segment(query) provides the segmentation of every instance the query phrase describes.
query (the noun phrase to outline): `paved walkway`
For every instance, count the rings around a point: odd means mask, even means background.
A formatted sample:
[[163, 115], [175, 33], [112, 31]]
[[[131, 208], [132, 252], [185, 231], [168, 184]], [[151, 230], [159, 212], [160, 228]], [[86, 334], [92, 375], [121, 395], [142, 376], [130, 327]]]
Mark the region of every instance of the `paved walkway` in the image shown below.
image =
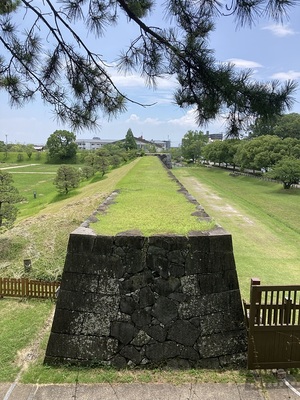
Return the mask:
[[14, 386], [9, 384], [0, 384], [0, 398], [3, 400], [200, 400], [295, 400], [300, 398], [300, 385], [292, 387], [294, 391], [286, 386], [283, 381], [260, 388], [254, 384], [210, 384], [212, 383], [179, 385], [165, 384], [104, 384], [86, 385], [82, 384], [72, 385], [26, 385], [18, 384]]

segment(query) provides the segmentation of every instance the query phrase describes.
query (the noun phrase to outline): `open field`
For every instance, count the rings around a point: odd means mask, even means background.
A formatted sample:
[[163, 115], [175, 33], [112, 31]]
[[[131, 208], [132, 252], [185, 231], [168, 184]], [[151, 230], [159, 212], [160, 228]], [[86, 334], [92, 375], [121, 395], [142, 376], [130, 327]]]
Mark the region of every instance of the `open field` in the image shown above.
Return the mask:
[[227, 170], [201, 167], [176, 169], [172, 171], [204, 208], [208, 214], [212, 217], [225, 229], [232, 234], [237, 268], [241, 290], [244, 298], [249, 298], [249, 286], [251, 277], [260, 277], [262, 284], [300, 284], [300, 248], [299, 244], [300, 234], [300, 189], [283, 190], [282, 185], [244, 176], [232, 177]]
[[[284, 284], [300, 282], [300, 255], [299, 236], [300, 190], [284, 191], [280, 185], [242, 177], [230, 177], [228, 171], [200, 168], [183, 168], [172, 171], [205, 209], [220, 225], [232, 234], [236, 261], [243, 297], [248, 297], [249, 280], [253, 276], [259, 276], [264, 284]], [[251, 374], [246, 370], [226, 371], [191, 370], [187, 371], [136, 370], [117, 371], [107, 368], [49, 367], [42, 365], [54, 306], [52, 302], [20, 301], [4, 299], [0, 301], [0, 319], [1, 323], [0, 348], [6, 350], [0, 353], [0, 381], [13, 381], [21, 370], [20, 381], [25, 382], [53, 383], [82, 382], [88, 383], [115, 382], [127, 383], [140, 382], [169, 382], [177, 384], [191, 382], [245, 382], [252, 379]], [[100, 203], [111, 193], [138, 161], [135, 161], [109, 173], [107, 178], [79, 189], [75, 195], [60, 201], [53, 202], [33, 216], [19, 220], [14, 229], [0, 236], [0, 272], [2, 276], [18, 276], [23, 274], [23, 258], [31, 258], [33, 262], [32, 275], [55, 279], [61, 272], [63, 265], [69, 233], [91, 214]], [[267, 373], [262, 379], [272, 379], [272, 375]]]
[[[38, 194], [45, 193], [37, 207], [39, 196], [35, 199], [30, 194], [29, 203], [24, 204], [24, 211], [22, 216], [22, 209], [14, 228], [0, 235], [0, 275], [4, 277], [19, 277], [24, 276], [23, 259], [32, 259], [32, 271], [25, 276], [38, 279], [57, 280], [61, 274], [65, 258], [69, 234], [81, 224], [104, 200], [114, 189], [117, 183], [132, 168], [136, 161], [111, 171], [105, 179], [99, 180], [92, 178], [93, 183], [82, 185], [68, 196], [58, 195], [51, 179], [41, 184]], [[17, 174], [23, 182], [28, 183], [28, 177], [33, 174]], [[35, 174], [35, 183], [40, 180], [40, 174]], [[24, 216], [25, 212], [29, 212], [29, 216]], [[20, 188], [20, 194], [24, 194]], [[30, 171], [34, 171], [35, 166]]]

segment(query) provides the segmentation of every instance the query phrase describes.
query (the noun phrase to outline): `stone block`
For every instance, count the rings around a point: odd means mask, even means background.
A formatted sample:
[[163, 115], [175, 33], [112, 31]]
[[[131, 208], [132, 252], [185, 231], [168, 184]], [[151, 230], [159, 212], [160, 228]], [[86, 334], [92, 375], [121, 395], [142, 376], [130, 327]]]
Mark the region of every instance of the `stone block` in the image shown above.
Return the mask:
[[246, 336], [245, 331], [237, 330], [239, 331], [226, 331], [211, 335], [207, 336], [201, 336], [198, 341], [198, 348], [201, 358], [209, 358], [240, 353], [246, 351]]
[[126, 293], [128, 294], [136, 291], [142, 288], [147, 286], [152, 283], [153, 279], [151, 272], [146, 270], [146, 271], [134, 275], [120, 283], [120, 293], [124, 294]]
[[136, 365], [140, 364], [142, 360], [142, 357], [140, 353], [134, 346], [130, 345], [123, 347], [120, 352], [120, 355], [134, 363]]
[[162, 343], [149, 344], [145, 346], [145, 354], [146, 356], [150, 361], [155, 363], [164, 361], [171, 358], [174, 358], [180, 355], [181, 346], [178, 344], [174, 342], [170, 341], [166, 341]]
[[112, 254], [112, 251], [114, 243], [114, 237], [110, 236], [98, 235], [97, 236], [94, 242], [93, 247], [91, 250], [95, 254], [108, 256]]
[[112, 322], [111, 325], [111, 331], [110, 333], [113, 338], [115, 338], [120, 341], [121, 344], [125, 345], [131, 342], [132, 340], [135, 336], [138, 331], [136, 329], [131, 323], [127, 322]]
[[177, 291], [181, 285], [180, 279], [170, 276], [168, 279], [160, 278], [155, 279], [152, 285], [152, 291], [162, 296], [168, 297], [171, 293], [173, 293]]
[[188, 346], [193, 346], [198, 338], [200, 334], [200, 330], [193, 325], [189, 322], [184, 320], [177, 320], [172, 324], [167, 336], [167, 339], [175, 342], [181, 344]]
[[177, 318], [178, 314], [178, 310], [177, 306], [175, 302], [165, 297], [160, 296], [157, 300], [152, 309], [152, 315], [159, 321], [163, 324], [166, 324]]
[[143, 327], [151, 323], [151, 316], [145, 309], [141, 309], [139, 310], [135, 310], [132, 315], [132, 321], [134, 325], [135, 326], [141, 328], [139, 327]]
[[149, 251], [151, 251], [151, 246], [153, 246], [166, 250], [168, 253], [175, 250], [185, 250], [188, 248], [189, 242], [187, 237], [179, 235], [153, 235], [149, 237]]
[[150, 337], [151, 338], [158, 342], [164, 342], [166, 338], [167, 334], [167, 330], [166, 328], [159, 325], [153, 325], [144, 328], [145, 331]]
[[91, 252], [94, 246], [96, 236], [89, 234], [81, 234], [71, 233], [70, 236], [67, 249], [67, 253], [73, 253], [82, 254], [87, 252]]
[[129, 314], [131, 315], [139, 306], [137, 301], [131, 296], [129, 296], [123, 295], [120, 300], [120, 311], [123, 313]]
[[139, 304], [141, 308], [143, 308], [151, 306], [155, 303], [155, 296], [153, 292], [149, 286], [147, 286], [142, 288], [141, 287], [139, 294]]

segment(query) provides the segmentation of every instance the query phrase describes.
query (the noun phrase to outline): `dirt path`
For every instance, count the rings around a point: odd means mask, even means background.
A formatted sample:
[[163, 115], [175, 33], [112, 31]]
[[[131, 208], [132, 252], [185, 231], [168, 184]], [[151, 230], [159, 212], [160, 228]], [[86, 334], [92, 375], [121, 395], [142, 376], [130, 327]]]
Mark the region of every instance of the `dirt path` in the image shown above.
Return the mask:
[[37, 164], [25, 164], [27, 165], [12, 166], [8, 167], [0, 168], [2, 170], [14, 169], [19, 168], [23, 168], [33, 166], [39, 165]]
[[230, 218], [234, 217], [242, 223], [249, 225], [253, 225], [256, 223], [246, 215], [242, 213], [231, 205], [227, 203], [219, 196], [204, 185], [200, 183], [196, 178], [190, 177], [180, 177], [180, 180], [186, 188], [197, 200], [200, 204], [204, 203], [208, 203], [211, 209], [226, 215]]

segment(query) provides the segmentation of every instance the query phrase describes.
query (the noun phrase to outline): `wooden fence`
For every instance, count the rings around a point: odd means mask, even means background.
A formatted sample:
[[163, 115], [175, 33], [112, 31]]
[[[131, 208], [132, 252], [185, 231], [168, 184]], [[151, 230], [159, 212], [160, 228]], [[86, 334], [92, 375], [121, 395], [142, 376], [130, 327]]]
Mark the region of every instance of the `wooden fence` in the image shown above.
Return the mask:
[[300, 368], [300, 285], [280, 286], [261, 286], [258, 278], [252, 278], [250, 292], [250, 304], [244, 303], [248, 333], [248, 369], [296, 368]]
[[53, 282], [42, 281], [38, 280], [30, 280], [26, 278], [14, 279], [16, 278], [0, 278], [0, 297], [15, 297], [38, 298], [48, 298], [53, 299], [57, 297], [56, 292], [61, 283], [57, 281]]

